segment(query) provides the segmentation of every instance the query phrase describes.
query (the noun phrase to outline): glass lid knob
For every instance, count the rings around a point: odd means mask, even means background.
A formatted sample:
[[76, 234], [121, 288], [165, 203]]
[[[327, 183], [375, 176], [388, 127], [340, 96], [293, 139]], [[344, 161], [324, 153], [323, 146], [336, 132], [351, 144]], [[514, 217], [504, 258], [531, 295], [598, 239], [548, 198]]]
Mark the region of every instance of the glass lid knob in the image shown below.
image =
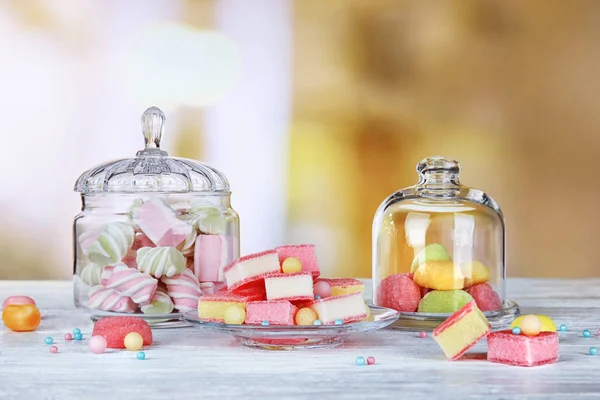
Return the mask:
[[461, 165], [458, 161], [445, 157], [436, 156], [423, 159], [417, 166], [417, 172], [420, 174], [434, 173], [437, 172], [441, 173], [446, 172], [453, 174], [459, 174], [461, 169]]
[[154, 106], [147, 109], [143, 114], [141, 118], [142, 131], [145, 143], [145, 148], [137, 152], [138, 156], [158, 155], [163, 156], [168, 156], [167, 152], [160, 149], [160, 144], [164, 132], [166, 117], [162, 110]]

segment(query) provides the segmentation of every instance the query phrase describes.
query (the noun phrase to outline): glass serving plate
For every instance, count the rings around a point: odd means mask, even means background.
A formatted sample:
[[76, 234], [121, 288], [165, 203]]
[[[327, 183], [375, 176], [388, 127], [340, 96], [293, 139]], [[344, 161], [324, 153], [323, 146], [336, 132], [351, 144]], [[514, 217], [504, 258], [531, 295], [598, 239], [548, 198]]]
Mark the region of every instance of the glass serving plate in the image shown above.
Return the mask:
[[301, 326], [287, 326], [233, 325], [208, 321], [200, 319], [195, 311], [190, 311], [183, 314], [183, 319], [196, 328], [231, 334], [241, 340], [241, 344], [247, 347], [271, 350], [287, 350], [321, 348], [334, 348], [342, 344], [350, 334], [374, 331], [392, 325], [399, 317], [400, 313], [391, 309], [374, 306], [370, 306], [370, 315], [366, 321], [341, 325]]

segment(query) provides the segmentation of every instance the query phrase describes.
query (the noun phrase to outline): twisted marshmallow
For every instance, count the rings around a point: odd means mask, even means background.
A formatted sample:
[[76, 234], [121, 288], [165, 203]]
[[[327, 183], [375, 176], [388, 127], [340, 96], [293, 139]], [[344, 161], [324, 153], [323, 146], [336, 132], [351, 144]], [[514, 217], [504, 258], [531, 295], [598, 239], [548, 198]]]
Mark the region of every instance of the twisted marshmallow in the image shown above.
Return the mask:
[[112, 289], [113, 289], [123, 296], [130, 297], [135, 303], [140, 304], [148, 303], [154, 294], [158, 285], [158, 281], [151, 276], [138, 271], [121, 264], [114, 267], [106, 282], [106, 287]]
[[183, 273], [178, 274], [171, 277], [162, 278], [162, 280], [167, 286], [168, 294], [173, 300], [176, 309], [183, 312], [197, 309], [199, 297], [202, 295], [198, 279], [190, 269], [185, 269]]

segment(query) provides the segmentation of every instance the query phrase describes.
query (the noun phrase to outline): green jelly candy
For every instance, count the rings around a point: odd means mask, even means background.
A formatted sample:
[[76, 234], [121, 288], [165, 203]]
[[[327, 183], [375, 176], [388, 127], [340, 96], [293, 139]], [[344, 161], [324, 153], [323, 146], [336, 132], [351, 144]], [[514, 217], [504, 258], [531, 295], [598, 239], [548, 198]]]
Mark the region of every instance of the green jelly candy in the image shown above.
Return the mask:
[[447, 291], [435, 290], [426, 294], [419, 303], [418, 308], [418, 312], [427, 313], [452, 313], [460, 309], [474, 298], [464, 290], [451, 290]]
[[411, 272], [415, 272], [421, 264], [431, 261], [450, 261], [452, 260], [449, 254], [444, 246], [440, 244], [435, 243], [428, 245], [419, 252], [413, 261], [411, 268]]

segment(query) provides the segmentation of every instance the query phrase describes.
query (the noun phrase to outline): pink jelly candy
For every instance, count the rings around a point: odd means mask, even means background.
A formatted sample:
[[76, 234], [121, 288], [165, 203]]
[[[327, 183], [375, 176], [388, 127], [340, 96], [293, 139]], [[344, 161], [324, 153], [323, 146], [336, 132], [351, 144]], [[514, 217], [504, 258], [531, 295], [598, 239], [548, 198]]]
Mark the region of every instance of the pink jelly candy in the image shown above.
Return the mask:
[[35, 301], [30, 297], [28, 296], [11, 296], [6, 298], [2, 304], [2, 309], [6, 308], [10, 305], [24, 305], [29, 304], [36, 305]]
[[494, 311], [498, 310], [502, 308], [502, 304], [501, 300], [499, 296], [488, 283], [481, 283], [470, 287], [467, 291], [475, 300], [478, 308], [482, 311]]
[[507, 330], [492, 333], [487, 337], [488, 347], [488, 351], [487, 358], [489, 361], [511, 365], [528, 367], [542, 365], [556, 362], [559, 358], [559, 340], [557, 332], [542, 332], [535, 336], [517, 335], [513, 334], [511, 330]]
[[102, 335], [106, 338], [108, 348], [125, 348], [124, 343], [124, 339], [127, 334], [133, 332], [139, 333], [142, 337], [144, 346], [148, 346], [152, 344], [152, 331], [147, 322], [140, 318], [136, 317], [108, 317], [101, 319], [95, 323], [92, 334], [92, 336]]
[[410, 278], [408, 274], [395, 274], [387, 277], [379, 284], [377, 291], [377, 305], [394, 309], [398, 311], [408, 312], [412, 312], [416, 311], [421, 297], [421, 288]]

